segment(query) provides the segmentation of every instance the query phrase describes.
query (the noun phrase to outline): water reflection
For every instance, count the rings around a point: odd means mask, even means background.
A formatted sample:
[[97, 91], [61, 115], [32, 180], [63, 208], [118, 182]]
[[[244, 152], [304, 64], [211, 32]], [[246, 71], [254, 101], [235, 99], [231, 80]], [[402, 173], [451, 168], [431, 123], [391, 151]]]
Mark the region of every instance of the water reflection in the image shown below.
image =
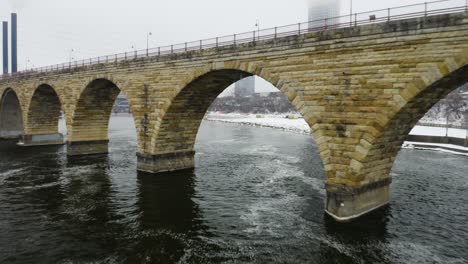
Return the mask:
[[144, 173], [138, 173], [138, 200], [135, 213], [137, 216], [139, 240], [138, 238], [132, 246], [138, 253], [128, 260], [132, 262], [140, 262], [144, 260], [154, 263], [173, 263], [181, 259], [186, 253], [193, 249], [194, 245], [199, 242], [196, 236], [203, 233], [204, 227], [198, 206], [194, 203], [192, 199], [194, 195], [194, 174], [193, 170], [184, 170], [186, 171], [159, 174], [161, 175], [155, 175]]
[[353, 221], [345, 223], [339, 223], [327, 214], [324, 214], [324, 219], [325, 229], [328, 235], [338, 238], [342, 241], [348, 243], [354, 243], [358, 239], [362, 242], [384, 239], [387, 233], [387, 228], [388, 218], [391, 214], [391, 206], [387, 205], [373, 212], [363, 216], [357, 221]]
[[[387, 225], [391, 214], [391, 206], [387, 205], [369, 214], [363, 216], [357, 221], [353, 221], [346, 223], [338, 223], [332, 217], [327, 214], [324, 215], [324, 221], [325, 231], [328, 237], [324, 242], [320, 243], [320, 263], [394, 263], [385, 257], [389, 256], [384, 245], [388, 243], [387, 239], [388, 235]], [[333, 246], [330, 246], [334, 243], [337, 243]]]
[[323, 214], [324, 180], [323, 169], [317, 150], [310, 137], [273, 130], [211, 123], [202, 126], [197, 144], [196, 170], [154, 175], [136, 173], [136, 147], [133, 127], [128, 125], [130, 119], [110, 128], [112, 132], [122, 130], [110, 145], [111, 154], [102, 156], [66, 158], [66, 147], [21, 148], [10, 142], [0, 142], [0, 263], [217, 263], [222, 262], [295, 263], [466, 263], [466, 244], [459, 242], [468, 240], [466, 181], [466, 158], [442, 153], [402, 150], [393, 171], [392, 198], [391, 205], [350, 224], [338, 224]]
[[[99, 255], [99, 249], [109, 236], [103, 239], [101, 225], [114, 217], [108, 215], [110, 210], [106, 199], [109, 193], [109, 178], [106, 172], [107, 157], [94, 159], [91, 166], [89, 160], [82, 161], [78, 164], [67, 163], [63, 151], [63, 147], [39, 147], [32, 150], [19, 147], [2, 158], [28, 160], [12, 173], [4, 176], [1, 188], [1, 210], [8, 210], [8, 217], [12, 220], [8, 228], [10, 241], [1, 244], [10, 249], [4, 261], [21, 262], [34, 262], [39, 256], [43, 261], [50, 262], [66, 259], [70, 256], [83, 256], [87, 258]], [[15, 147], [8, 144], [1, 148], [9, 150]], [[5, 165], [15, 164], [14, 161]], [[47, 251], [41, 250], [48, 247]]]
[[145, 173], [138, 173], [138, 209], [140, 225], [141, 229], [164, 229], [171, 232], [192, 233], [201, 225], [199, 207], [194, 203], [192, 199], [195, 194], [194, 189], [195, 174], [193, 169], [176, 172], [170, 172], [158, 175], [154, 175]]

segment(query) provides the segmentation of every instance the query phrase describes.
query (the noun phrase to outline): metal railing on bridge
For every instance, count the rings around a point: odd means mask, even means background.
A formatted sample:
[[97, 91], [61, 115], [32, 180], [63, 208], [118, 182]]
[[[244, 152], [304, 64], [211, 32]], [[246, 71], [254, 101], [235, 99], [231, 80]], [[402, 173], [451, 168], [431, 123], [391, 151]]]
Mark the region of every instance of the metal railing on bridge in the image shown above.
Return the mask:
[[19, 76], [32, 75], [38, 73], [58, 71], [91, 65], [106, 63], [111, 63], [137, 59], [147, 57], [160, 57], [192, 51], [223, 47], [266, 40], [272, 40], [283, 37], [342, 28], [347, 28], [370, 24], [436, 15], [463, 12], [468, 12], [468, 0], [441, 0], [434, 1], [363, 12], [293, 24], [279, 27], [257, 30], [236, 34], [200, 40], [153, 48], [115, 54], [68, 62], [54, 65], [35, 68], [24, 70], [16, 73], [0, 75], [0, 79], [4, 79]]

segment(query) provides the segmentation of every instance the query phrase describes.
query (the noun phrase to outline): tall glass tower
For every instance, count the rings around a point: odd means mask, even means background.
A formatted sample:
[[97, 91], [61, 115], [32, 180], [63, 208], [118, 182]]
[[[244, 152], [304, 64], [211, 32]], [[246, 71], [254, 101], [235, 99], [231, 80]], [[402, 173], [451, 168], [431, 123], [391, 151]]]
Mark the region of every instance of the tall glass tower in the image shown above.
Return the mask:
[[235, 83], [235, 97], [250, 97], [254, 95], [255, 91], [255, 79], [254, 75], [249, 77], [245, 78]]
[[340, 16], [340, 0], [309, 0], [309, 28], [311, 29], [323, 27], [327, 25], [331, 25], [339, 23], [339, 19], [328, 19], [325, 21], [326, 18], [332, 18]]

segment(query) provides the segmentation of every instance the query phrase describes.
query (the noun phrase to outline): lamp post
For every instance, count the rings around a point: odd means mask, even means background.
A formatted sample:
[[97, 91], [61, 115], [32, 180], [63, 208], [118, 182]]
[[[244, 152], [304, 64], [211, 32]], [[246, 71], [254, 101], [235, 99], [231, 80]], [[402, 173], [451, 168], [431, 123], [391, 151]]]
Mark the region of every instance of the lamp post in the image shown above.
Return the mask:
[[147, 35], [147, 43], [146, 56], [148, 56], [149, 46], [149, 36], [153, 35], [152, 34], [152, 32], [149, 32]]
[[137, 55], [137, 49], [135, 45], [132, 45], [133, 52], [133, 56], [136, 57]]
[[350, 0], [350, 26], [352, 26], [352, 19], [353, 15], [352, 17], [353, 11], [353, 0]]
[[256, 21], [255, 27], [257, 27], [257, 32], [258, 30], [257, 37], [259, 41], [260, 39], [260, 26], [258, 18]]
[[74, 49], [70, 49], [69, 56], [69, 60], [70, 64], [73, 58], [72, 55], [74, 51]]

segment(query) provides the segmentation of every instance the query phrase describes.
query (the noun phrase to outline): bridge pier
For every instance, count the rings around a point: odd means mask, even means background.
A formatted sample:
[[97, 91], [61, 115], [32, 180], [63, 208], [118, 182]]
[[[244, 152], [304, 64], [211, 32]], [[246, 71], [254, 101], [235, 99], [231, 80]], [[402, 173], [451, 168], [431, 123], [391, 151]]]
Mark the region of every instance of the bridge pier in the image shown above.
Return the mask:
[[16, 145], [25, 147], [29, 146], [33, 146], [54, 145], [62, 145], [66, 142], [64, 142], [64, 137], [62, 134], [58, 133], [53, 133], [55, 134], [44, 134], [26, 135], [22, 135], [18, 144]]
[[326, 190], [327, 194], [325, 208], [326, 213], [333, 217], [333, 218], [339, 222], [347, 222], [360, 217], [388, 204], [390, 200], [390, 188], [391, 178], [387, 178], [387, 179], [357, 187], [350, 187], [343, 185], [326, 184]]
[[[279, 37], [274, 41], [268, 40], [251, 43], [238, 43], [233, 47], [220, 47], [132, 60], [94, 64], [65, 71], [51, 69], [46, 72], [32, 71], [23, 75], [5, 76], [0, 79], [0, 138], [34, 134], [51, 135], [58, 132], [57, 124], [62, 110], [67, 121], [68, 135], [68, 155], [108, 154], [108, 127], [113, 105], [122, 88], [129, 102], [130, 109], [134, 116], [139, 148], [142, 153], [138, 154], [138, 170], [154, 173], [194, 168], [194, 146], [201, 122], [210, 105], [221, 92], [235, 82], [248, 76], [256, 75], [276, 86], [302, 115], [310, 127], [323, 163], [327, 184], [326, 212], [339, 221], [348, 221], [388, 204], [389, 198], [390, 172], [401, 145], [417, 121], [439, 100], [468, 81], [468, 12], [462, 12], [400, 20], [348, 28], [332, 29], [322, 32], [312, 32], [298, 36]], [[41, 140], [30, 138], [33, 143]]]
[[94, 141], [80, 141], [68, 142], [67, 145], [67, 155], [69, 156], [92, 155], [107, 154], [108, 152], [108, 144], [109, 140], [96, 140]]
[[140, 171], [152, 173], [156, 173], [181, 170], [195, 168], [194, 159], [195, 151], [191, 150], [186, 151], [179, 151], [163, 153], [156, 154], [154, 155], [137, 153], [137, 170]]

